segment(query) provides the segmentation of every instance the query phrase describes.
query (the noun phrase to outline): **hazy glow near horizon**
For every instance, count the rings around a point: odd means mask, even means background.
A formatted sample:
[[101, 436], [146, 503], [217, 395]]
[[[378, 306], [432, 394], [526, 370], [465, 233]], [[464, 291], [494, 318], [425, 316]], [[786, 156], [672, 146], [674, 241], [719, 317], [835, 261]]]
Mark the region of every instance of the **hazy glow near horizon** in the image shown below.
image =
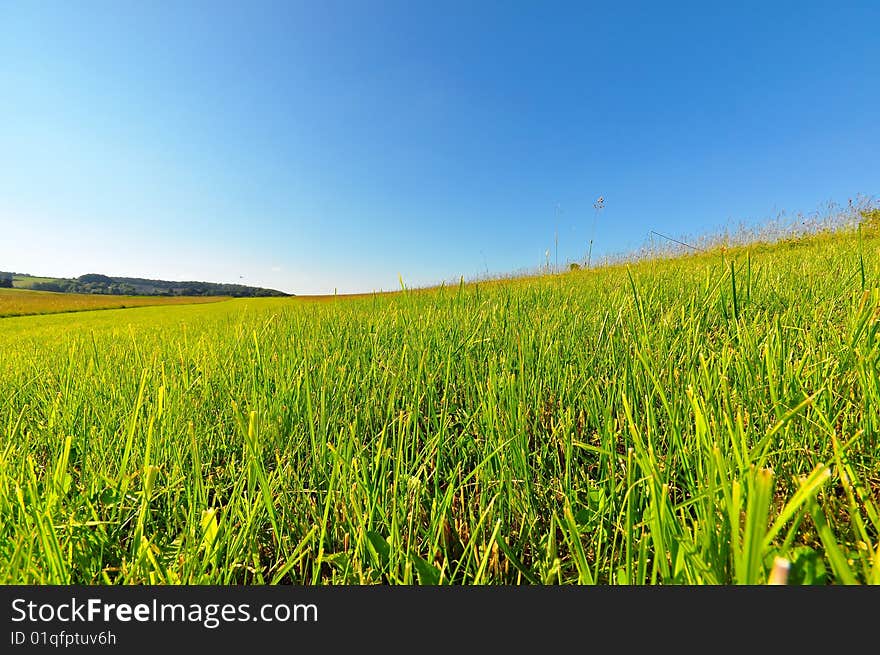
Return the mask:
[[[695, 4], [601, 7], [572, 2], [525, 8], [504, 3], [152, 3], [122, 7], [118, 3], [44, 4], [8, 1], [0, 12], [0, 270], [69, 277], [94, 272], [120, 276], [241, 283], [300, 293], [359, 292], [415, 285], [537, 267], [549, 252], [561, 262], [583, 260], [590, 237], [595, 237], [594, 258], [639, 247], [651, 230], [677, 235], [707, 232], [739, 220], [758, 221], [781, 210], [810, 212], [825, 203], [880, 192], [880, 120], [880, 41], [876, 37], [880, 6], [874, 2], [843, 8], [798, 3], [796, 9], [758, 4], [725, 8]], [[593, 202], [602, 194], [607, 203], [592, 234]]]

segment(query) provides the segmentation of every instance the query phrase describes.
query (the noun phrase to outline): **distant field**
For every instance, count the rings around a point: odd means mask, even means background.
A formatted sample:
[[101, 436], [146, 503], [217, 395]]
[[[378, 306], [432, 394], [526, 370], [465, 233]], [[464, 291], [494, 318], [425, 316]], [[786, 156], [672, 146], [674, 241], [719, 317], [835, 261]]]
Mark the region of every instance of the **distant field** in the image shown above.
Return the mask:
[[791, 584], [880, 583], [880, 235], [850, 232], [556, 275], [353, 298], [231, 300], [223, 303], [7, 318], [0, 326], [0, 583], [59, 584], [760, 584], [767, 582], [776, 556], [789, 561]]
[[31, 289], [33, 285], [37, 283], [54, 282], [58, 279], [54, 278], [22, 276], [16, 275], [13, 278], [13, 287], [21, 289]]
[[[121, 308], [126, 308], [155, 305], [173, 305], [216, 302], [228, 299], [224, 297], [168, 297], [146, 296], [120, 296], [54, 293], [13, 288], [15, 289], [0, 289], [0, 318], [25, 315]], [[32, 278], [38, 280], [42, 278]]]

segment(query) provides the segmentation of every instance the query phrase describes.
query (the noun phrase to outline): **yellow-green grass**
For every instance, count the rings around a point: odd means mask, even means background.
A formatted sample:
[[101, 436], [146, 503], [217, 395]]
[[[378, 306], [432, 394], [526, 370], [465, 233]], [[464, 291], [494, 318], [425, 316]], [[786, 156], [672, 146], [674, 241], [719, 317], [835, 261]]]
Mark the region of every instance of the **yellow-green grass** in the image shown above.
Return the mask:
[[58, 278], [21, 276], [15, 275], [13, 278], [13, 287], [23, 289], [31, 289], [33, 285], [37, 283], [56, 282]]
[[153, 305], [173, 305], [216, 302], [229, 299], [225, 297], [194, 297], [176, 296], [172, 297], [150, 296], [128, 296], [80, 294], [72, 294], [14, 289], [0, 289], [0, 318], [14, 316], [107, 309], [138, 307]]
[[880, 238], [848, 232], [779, 244], [544, 277], [348, 299], [246, 299], [220, 303], [3, 319], [0, 331], [0, 583], [318, 583], [587, 584], [764, 583], [776, 555], [791, 561], [790, 583], [880, 583], [880, 410]]

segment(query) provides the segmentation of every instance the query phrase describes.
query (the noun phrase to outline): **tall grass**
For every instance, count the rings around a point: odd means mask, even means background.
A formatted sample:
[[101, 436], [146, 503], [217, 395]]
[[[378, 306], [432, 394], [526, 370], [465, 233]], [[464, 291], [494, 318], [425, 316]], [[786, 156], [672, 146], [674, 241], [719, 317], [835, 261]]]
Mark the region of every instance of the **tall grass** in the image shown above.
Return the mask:
[[880, 430], [880, 234], [865, 230], [783, 242], [773, 247], [735, 248], [561, 275], [320, 302], [291, 299], [238, 300], [217, 304], [2, 319], [0, 332], [0, 575], [5, 583], [600, 584], [765, 583], [777, 556], [790, 562], [789, 583], [880, 583], [880, 461], [877, 456]]

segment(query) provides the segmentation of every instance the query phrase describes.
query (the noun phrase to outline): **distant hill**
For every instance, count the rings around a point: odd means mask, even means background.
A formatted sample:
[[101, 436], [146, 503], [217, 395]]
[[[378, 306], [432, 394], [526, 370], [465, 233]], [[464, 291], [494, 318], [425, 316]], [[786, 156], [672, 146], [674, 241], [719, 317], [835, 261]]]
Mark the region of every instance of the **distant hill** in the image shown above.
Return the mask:
[[293, 295], [278, 290], [235, 284], [227, 284], [197, 281], [172, 281], [122, 277], [114, 277], [93, 273], [82, 275], [76, 278], [49, 278], [9, 272], [0, 272], [0, 287], [24, 288], [39, 291], [88, 294], [158, 296], [218, 296], [241, 297], [280, 297]]

